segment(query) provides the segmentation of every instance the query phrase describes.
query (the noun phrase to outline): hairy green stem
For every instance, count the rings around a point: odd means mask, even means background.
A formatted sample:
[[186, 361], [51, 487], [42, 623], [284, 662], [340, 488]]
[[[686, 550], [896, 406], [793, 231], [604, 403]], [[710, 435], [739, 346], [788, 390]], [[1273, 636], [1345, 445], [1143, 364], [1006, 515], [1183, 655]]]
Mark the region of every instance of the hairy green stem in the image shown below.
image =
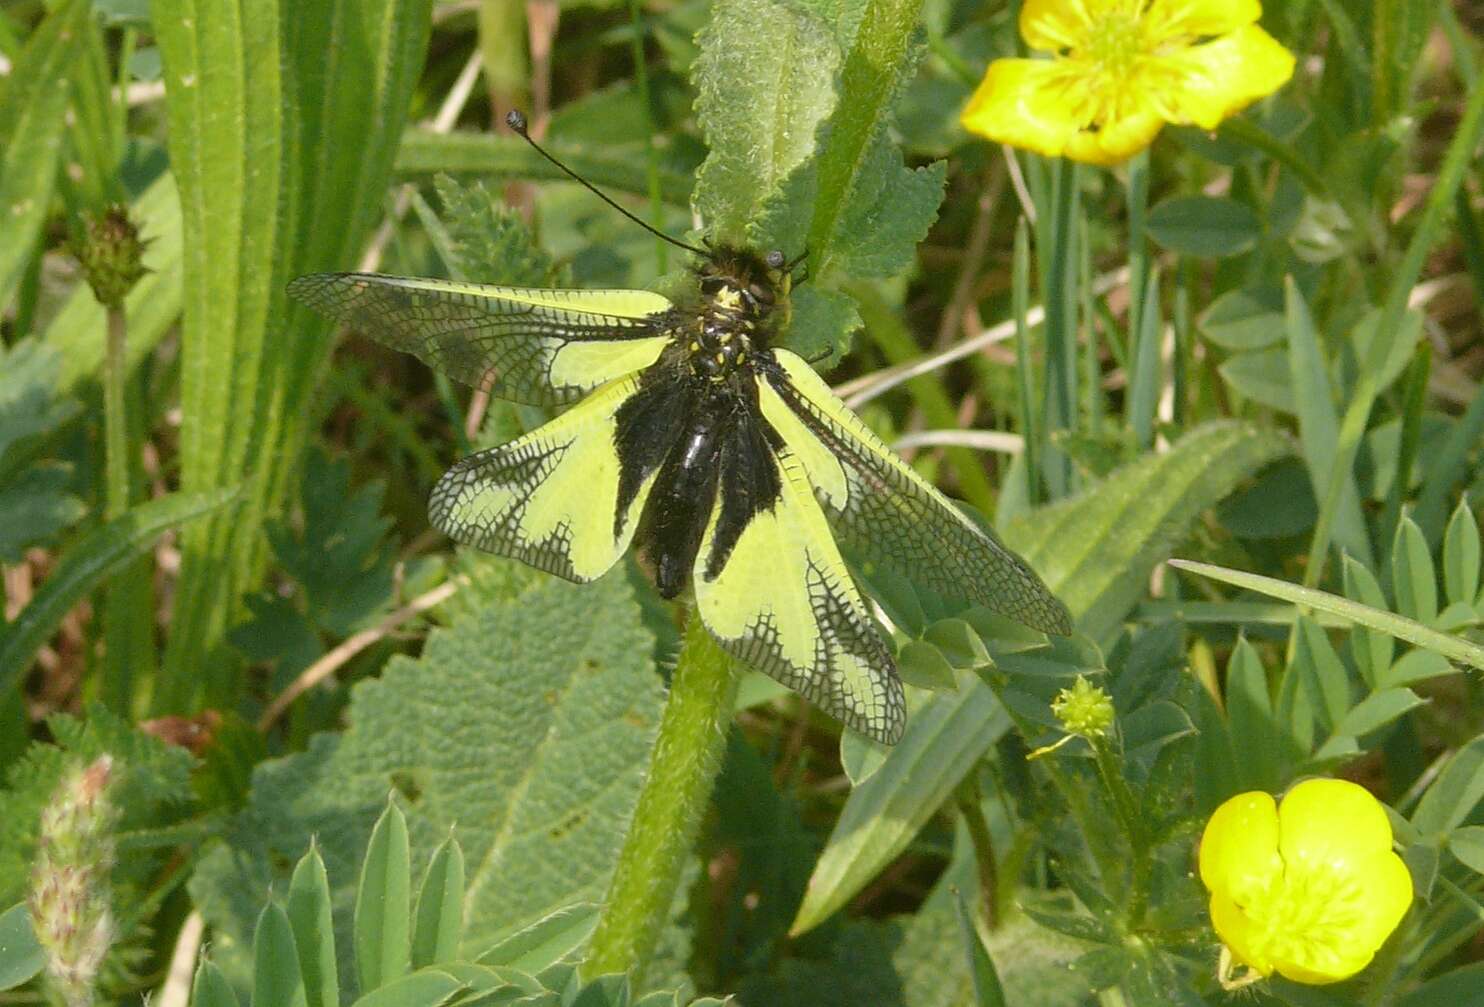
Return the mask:
[[689, 619], [645, 782], [582, 971], [585, 978], [626, 971], [637, 988], [669, 915], [686, 858], [690, 853], [721, 762], [736, 695], [737, 677], [730, 657], [716, 644], [693, 609]]
[[128, 447], [128, 423], [125, 402], [126, 365], [125, 355], [126, 325], [125, 314], [121, 304], [106, 308], [107, 332], [105, 350], [104, 388], [105, 460], [105, 515], [110, 519], [120, 516], [129, 506], [130, 485]]
[[1130, 929], [1139, 927], [1147, 909], [1151, 870], [1150, 846], [1145, 821], [1135, 799], [1122, 774], [1122, 767], [1117, 753], [1105, 737], [1092, 737], [1088, 739], [1095, 756], [1095, 762], [1116, 814], [1124, 830], [1131, 852], [1129, 895], [1126, 905], [1127, 922]]
[[992, 835], [980, 803], [980, 789], [975, 775], [972, 770], [959, 784], [956, 794], [956, 801], [969, 833], [975, 855], [982, 913], [986, 927], [993, 932], [1000, 923], [998, 873]]

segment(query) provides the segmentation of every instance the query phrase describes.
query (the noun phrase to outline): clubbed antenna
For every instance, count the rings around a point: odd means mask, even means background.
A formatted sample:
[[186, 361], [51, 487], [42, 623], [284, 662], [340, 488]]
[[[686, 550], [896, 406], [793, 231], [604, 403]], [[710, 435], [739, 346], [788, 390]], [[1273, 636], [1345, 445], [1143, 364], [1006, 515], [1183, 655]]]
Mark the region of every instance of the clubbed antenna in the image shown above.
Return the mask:
[[649, 232], [669, 243], [698, 255], [709, 256], [707, 251], [676, 239], [657, 229], [623, 207], [560, 161], [529, 136], [527, 128], [527, 120], [521, 111], [513, 109], [505, 117], [506, 125], [524, 139], [543, 157], [571, 178], [581, 184], [623, 215]]

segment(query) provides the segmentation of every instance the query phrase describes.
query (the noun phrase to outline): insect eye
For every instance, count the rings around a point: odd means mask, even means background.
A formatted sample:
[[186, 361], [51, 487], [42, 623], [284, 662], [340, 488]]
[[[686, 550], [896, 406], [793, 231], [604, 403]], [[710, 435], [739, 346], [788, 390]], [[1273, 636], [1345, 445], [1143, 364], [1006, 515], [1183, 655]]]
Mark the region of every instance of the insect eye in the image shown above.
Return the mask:
[[767, 266], [775, 270], [780, 269], [786, 264], [786, 258], [784, 254], [781, 250], [775, 249], [766, 253], [765, 260]]

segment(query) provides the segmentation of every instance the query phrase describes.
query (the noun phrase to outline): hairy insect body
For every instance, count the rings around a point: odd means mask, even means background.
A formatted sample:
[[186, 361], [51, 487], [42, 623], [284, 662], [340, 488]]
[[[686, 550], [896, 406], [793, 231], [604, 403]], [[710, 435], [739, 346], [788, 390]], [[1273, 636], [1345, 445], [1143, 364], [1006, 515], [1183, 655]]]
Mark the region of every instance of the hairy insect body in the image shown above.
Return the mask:
[[[699, 276], [700, 299], [693, 312], [677, 321], [690, 338], [677, 341], [685, 350], [653, 364], [646, 378], [666, 388], [676, 401], [627, 426], [621, 416], [615, 440], [622, 466], [627, 449], [632, 457], [640, 453], [631, 442], [648, 435], [668, 444], [635, 539], [653, 566], [656, 585], [662, 597], [674, 598], [688, 585], [708, 523], [715, 517], [717, 526], [707, 570], [720, 569], [746, 522], [777, 497], [778, 475], [768, 447], [775, 436], [760, 414], [753, 371], [768, 366], [766, 338], [776, 298], [774, 283], [765, 266], [747, 253], [733, 252], [703, 263]], [[658, 429], [655, 420], [661, 413], [676, 420], [670, 429]]]

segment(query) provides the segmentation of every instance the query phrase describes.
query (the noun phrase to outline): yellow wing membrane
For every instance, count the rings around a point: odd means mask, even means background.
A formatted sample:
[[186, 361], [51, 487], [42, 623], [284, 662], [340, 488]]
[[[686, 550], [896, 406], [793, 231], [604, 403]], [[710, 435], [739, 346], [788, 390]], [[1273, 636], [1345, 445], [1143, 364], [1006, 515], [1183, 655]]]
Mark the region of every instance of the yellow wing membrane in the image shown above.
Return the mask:
[[639, 387], [639, 374], [610, 381], [570, 410], [525, 436], [461, 460], [435, 486], [429, 505], [430, 523], [457, 541], [512, 558], [576, 582], [592, 581], [606, 572], [628, 549], [655, 476], [650, 472], [631, 499], [620, 506], [620, 462], [613, 448], [617, 412]]
[[707, 571], [724, 502], [717, 500], [699, 551], [693, 575], [698, 611], [707, 627], [730, 654], [783, 683], [846, 724], [884, 743], [893, 744], [901, 738], [906, 716], [904, 697], [891, 657], [872, 622], [833, 539], [800, 460], [785, 447], [775, 452], [782, 487], [772, 507], [754, 515], [740, 534], [719, 571]]
[[510, 287], [364, 273], [303, 275], [288, 286], [290, 295], [318, 312], [340, 321], [393, 348], [410, 353], [446, 375], [505, 399], [537, 405], [568, 405], [605, 382], [653, 364], [669, 341], [672, 304], [660, 294], [634, 290], [558, 290]]
[[1066, 609], [1023, 560], [974, 522], [893, 453], [830, 390], [827, 384], [802, 358], [786, 349], [773, 350], [787, 380], [768, 377], [759, 382], [762, 415], [800, 459], [841, 540], [862, 554], [941, 594], [977, 603], [1044, 632], [1069, 635], [1073, 625]]

